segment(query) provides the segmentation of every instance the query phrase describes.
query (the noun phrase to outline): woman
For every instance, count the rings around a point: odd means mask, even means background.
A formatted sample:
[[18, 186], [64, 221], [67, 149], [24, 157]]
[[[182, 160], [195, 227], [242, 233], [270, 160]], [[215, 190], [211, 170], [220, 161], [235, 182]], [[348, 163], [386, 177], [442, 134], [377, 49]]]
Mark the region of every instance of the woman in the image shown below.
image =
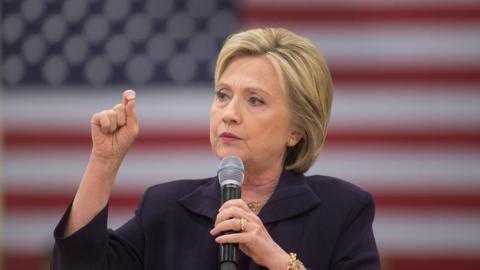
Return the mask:
[[[304, 176], [319, 154], [325, 138], [332, 98], [332, 81], [326, 64], [318, 50], [311, 42], [284, 29], [256, 29], [236, 34], [227, 39], [218, 57], [215, 75], [215, 97], [210, 110], [210, 137], [212, 149], [219, 159], [232, 155], [241, 158], [245, 167], [245, 179], [242, 188], [242, 198], [220, 205], [218, 181], [216, 177], [206, 179], [174, 181], [150, 187], [144, 195], [134, 217], [116, 231], [107, 231], [107, 205], [116, 174], [124, 157], [139, 131], [135, 110], [135, 91], [124, 91], [122, 104], [94, 115], [91, 121], [93, 147], [90, 159], [73, 202], [55, 230], [56, 242], [53, 261], [53, 269], [218, 269], [218, 243], [238, 243], [241, 251], [238, 269], [379, 269], [378, 255], [372, 231], [374, 204], [370, 194], [342, 180], [324, 176]], [[220, 235], [224, 231], [236, 231], [232, 234]]]

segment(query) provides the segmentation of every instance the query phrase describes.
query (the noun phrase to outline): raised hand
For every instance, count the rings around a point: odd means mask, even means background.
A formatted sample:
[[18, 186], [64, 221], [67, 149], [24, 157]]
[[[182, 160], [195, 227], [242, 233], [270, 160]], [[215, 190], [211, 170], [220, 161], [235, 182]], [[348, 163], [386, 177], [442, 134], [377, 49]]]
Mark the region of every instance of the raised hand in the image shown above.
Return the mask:
[[91, 119], [91, 133], [93, 144], [91, 155], [86, 169], [83, 176], [72, 204], [69, 218], [64, 233], [65, 237], [70, 235], [77, 231], [91, 221], [108, 203], [118, 170], [126, 153], [138, 134], [139, 130], [135, 108], [135, 92], [132, 90], [125, 90], [122, 96], [122, 103], [116, 105], [111, 109], [94, 114]]
[[135, 107], [135, 97], [136, 93], [132, 90], [127, 90], [123, 92], [122, 99], [122, 103], [116, 105], [111, 109], [105, 110], [94, 114], [91, 119], [91, 135], [93, 143], [92, 155], [96, 158], [109, 159], [122, 159], [137, 136], [139, 131], [139, 129]]

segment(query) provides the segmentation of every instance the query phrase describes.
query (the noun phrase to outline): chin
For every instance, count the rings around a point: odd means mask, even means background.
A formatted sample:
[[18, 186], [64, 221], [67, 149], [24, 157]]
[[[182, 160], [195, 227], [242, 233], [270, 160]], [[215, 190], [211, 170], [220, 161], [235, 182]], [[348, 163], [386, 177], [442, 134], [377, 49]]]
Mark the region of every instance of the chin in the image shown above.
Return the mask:
[[228, 156], [236, 156], [240, 158], [243, 162], [245, 159], [245, 155], [243, 151], [239, 151], [238, 149], [227, 149], [222, 147], [221, 149], [216, 149], [214, 150], [215, 154], [220, 160]]

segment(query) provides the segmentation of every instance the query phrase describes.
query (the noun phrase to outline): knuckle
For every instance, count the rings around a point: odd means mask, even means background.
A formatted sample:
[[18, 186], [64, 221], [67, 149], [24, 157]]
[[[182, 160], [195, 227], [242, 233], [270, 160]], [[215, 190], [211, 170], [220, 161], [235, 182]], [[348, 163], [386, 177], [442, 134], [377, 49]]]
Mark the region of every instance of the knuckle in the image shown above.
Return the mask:
[[223, 207], [228, 207], [232, 204], [232, 200], [229, 200], [223, 203]]
[[124, 107], [124, 105], [122, 104], [117, 104], [111, 109], [116, 110], [122, 110]]
[[216, 224], [218, 224], [223, 221], [223, 216], [221, 212], [217, 214], [216, 219]]
[[99, 115], [98, 113], [94, 113], [91, 118], [90, 121], [92, 123], [96, 123], [99, 119]]
[[109, 125], [110, 123], [110, 121], [106, 114], [101, 114], [98, 116], [99, 122], [103, 125]]
[[228, 210], [222, 211], [222, 217], [224, 220], [233, 218], [234, 216], [233, 212], [231, 210], [227, 209]]
[[94, 113], [92, 117], [92, 119], [101, 119], [104, 115], [104, 111], [99, 111], [101, 112]]
[[116, 116], [116, 112], [113, 110], [106, 110], [106, 114], [109, 118], [110, 117]]
[[224, 215], [228, 215], [231, 211], [231, 207], [227, 207], [225, 208], [221, 211], [219, 213]]

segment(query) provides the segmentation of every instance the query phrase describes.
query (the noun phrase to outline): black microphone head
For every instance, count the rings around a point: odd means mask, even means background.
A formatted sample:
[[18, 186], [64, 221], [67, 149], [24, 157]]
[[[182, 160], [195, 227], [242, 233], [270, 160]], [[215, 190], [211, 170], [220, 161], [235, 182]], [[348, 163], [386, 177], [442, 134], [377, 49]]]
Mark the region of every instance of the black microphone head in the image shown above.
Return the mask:
[[218, 175], [220, 186], [223, 186], [229, 184], [234, 184], [240, 186], [243, 184], [244, 176], [244, 168], [243, 163], [241, 159], [235, 156], [228, 156], [223, 158], [219, 165], [218, 171]]

